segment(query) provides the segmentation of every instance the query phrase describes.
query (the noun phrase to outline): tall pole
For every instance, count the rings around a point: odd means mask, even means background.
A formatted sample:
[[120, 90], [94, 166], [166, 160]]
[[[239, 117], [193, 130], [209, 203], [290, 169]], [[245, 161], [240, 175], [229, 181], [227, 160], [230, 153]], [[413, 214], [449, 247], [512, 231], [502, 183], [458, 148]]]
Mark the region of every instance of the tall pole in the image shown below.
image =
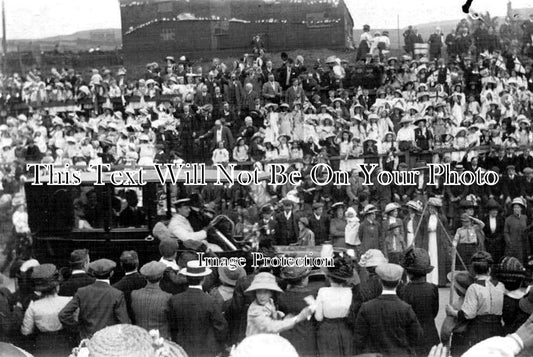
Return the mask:
[[398, 46], [398, 50], [402, 49], [401, 48], [400, 31], [400, 26], [399, 13], [397, 16], [397, 30]]
[[7, 44], [6, 31], [5, 10], [5, 5], [4, 0], [2, 0], [2, 31], [3, 35], [2, 42], [2, 51], [3, 49], [2, 58], [2, 72], [5, 73], [7, 72]]

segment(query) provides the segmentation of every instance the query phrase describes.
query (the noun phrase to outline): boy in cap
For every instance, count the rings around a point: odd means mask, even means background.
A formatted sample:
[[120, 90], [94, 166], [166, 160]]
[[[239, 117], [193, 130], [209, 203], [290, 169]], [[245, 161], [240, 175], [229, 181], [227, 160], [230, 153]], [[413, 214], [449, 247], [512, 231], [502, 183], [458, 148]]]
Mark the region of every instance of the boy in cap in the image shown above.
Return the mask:
[[172, 295], [160, 289], [159, 284], [167, 267], [163, 262], [152, 261], [141, 267], [140, 274], [148, 281], [145, 287], [131, 292], [131, 304], [132, 318], [138, 326], [142, 327], [149, 331], [153, 329], [157, 329], [162, 337], [166, 339], [170, 339], [170, 330], [168, 316], [168, 303]]
[[[59, 313], [59, 319], [65, 327], [78, 327], [81, 340], [91, 336], [96, 332], [108, 326], [123, 323], [129, 324], [131, 321], [128, 315], [124, 294], [119, 290], [111, 286], [109, 280], [117, 264], [109, 259], [100, 259], [89, 264], [89, 272], [97, 279], [94, 283], [85, 287], [79, 288], [73, 298]], [[78, 318], [75, 317], [77, 309], [79, 311]]]
[[74, 296], [79, 287], [80, 288], [94, 283], [95, 279], [87, 274], [87, 270], [90, 262], [89, 251], [84, 249], [73, 250], [70, 256], [69, 263], [71, 271], [70, 277], [61, 283], [59, 293], [60, 296]]
[[402, 277], [404, 270], [400, 265], [386, 263], [376, 267], [376, 273], [380, 277], [383, 287], [381, 296], [362, 304], [355, 322], [354, 332], [354, 341], [358, 353], [370, 352], [383, 354], [385, 356], [416, 356], [414, 348], [424, 333], [411, 306], [401, 300], [396, 294], [396, 289]]

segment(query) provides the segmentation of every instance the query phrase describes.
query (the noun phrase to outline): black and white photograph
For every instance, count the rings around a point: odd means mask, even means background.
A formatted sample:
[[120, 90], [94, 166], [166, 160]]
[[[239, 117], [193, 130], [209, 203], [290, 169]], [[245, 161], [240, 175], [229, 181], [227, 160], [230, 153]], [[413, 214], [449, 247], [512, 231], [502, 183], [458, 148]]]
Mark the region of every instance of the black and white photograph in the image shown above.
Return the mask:
[[533, 357], [533, 0], [0, 0], [0, 357]]

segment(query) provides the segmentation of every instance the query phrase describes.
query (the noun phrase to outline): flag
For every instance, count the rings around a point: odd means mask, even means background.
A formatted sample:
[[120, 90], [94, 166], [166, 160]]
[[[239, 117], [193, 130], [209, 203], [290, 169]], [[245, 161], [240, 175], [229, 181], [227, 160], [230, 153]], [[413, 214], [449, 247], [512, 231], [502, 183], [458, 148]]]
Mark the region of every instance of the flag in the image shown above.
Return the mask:
[[522, 65], [518, 58], [515, 58], [514, 63], [514, 70], [515, 72], [525, 74], [525, 69]]
[[502, 55], [500, 54], [498, 54], [496, 58], [496, 67], [497, 67], [503, 70], [506, 70], [506, 63]]

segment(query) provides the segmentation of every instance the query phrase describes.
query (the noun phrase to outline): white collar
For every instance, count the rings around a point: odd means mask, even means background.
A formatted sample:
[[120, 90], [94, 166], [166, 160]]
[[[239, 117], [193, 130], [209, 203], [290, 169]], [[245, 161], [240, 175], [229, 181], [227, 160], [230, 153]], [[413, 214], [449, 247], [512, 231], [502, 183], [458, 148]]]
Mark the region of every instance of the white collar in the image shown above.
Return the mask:
[[126, 271], [125, 276], [131, 275], [137, 273], [137, 271], [132, 271], [131, 272], [127, 272]]
[[190, 285], [189, 288], [199, 289], [203, 291], [203, 289], [202, 285]]
[[72, 271], [71, 275], [78, 274], [83, 274], [87, 273], [83, 270], [79, 269], [76, 269], [72, 270]]
[[382, 295], [397, 295], [396, 291], [394, 290], [385, 290], [385, 288], [382, 292]]
[[110, 280], [108, 279], [96, 279], [97, 282], [102, 282], [106, 283], [110, 285]]

